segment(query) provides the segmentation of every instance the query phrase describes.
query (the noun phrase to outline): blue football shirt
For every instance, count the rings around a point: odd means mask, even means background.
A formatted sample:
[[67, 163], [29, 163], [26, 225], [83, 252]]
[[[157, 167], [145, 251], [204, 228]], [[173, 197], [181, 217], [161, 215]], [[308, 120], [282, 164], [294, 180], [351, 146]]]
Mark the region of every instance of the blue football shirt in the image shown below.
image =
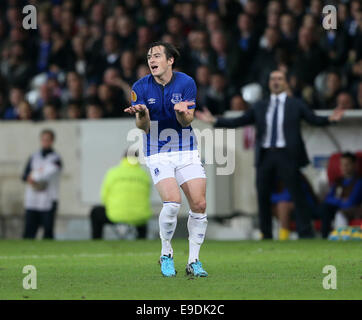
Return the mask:
[[[149, 133], [144, 135], [143, 143], [145, 156], [149, 156], [158, 153], [164, 152], [194, 150], [197, 150], [197, 141], [191, 126], [183, 128], [176, 118], [176, 114], [174, 109], [174, 105], [182, 101], [191, 101], [196, 102], [196, 98], [197, 90], [195, 82], [191, 77], [181, 72], [173, 72], [173, 75], [169, 83], [164, 86], [156, 82], [153, 76], [150, 74], [142, 78], [135, 82], [132, 88], [132, 105], [141, 104], [146, 105], [149, 110], [151, 123]], [[188, 108], [190, 109], [195, 108], [196, 104]]]

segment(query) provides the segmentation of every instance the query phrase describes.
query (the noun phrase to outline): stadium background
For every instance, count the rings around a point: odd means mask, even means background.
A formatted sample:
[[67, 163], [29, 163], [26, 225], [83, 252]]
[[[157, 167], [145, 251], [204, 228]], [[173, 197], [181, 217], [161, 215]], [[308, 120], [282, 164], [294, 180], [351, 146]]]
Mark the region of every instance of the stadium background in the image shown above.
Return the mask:
[[[42, 128], [50, 127], [57, 133], [56, 150], [63, 156], [64, 168], [61, 185], [56, 234], [59, 239], [82, 239], [90, 237], [88, 216], [91, 205], [97, 203], [101, 179], [108, 168], [117, 163], [129, 143], [125, 138], [127, 130], [134, 127], [134, 121], [121, 111], [129, 102], [130, 85], [148, 72], [145, 59], [147, 45], [154, 40], [162, 39], [179, 46], [182, 56], [176, 69], [194, 76], [198, 86], [198, 106], [208, 106], [214, 114], [237, 115], [254, 102], [267, 94], [267, 76], [272, 69], [279, 68], [287, 72], [291, 86], [290, 93], [303, 99], [321, 114], [328, 114], [334, 108], [348, 109], [345, 120], [336, 127], [323, 130], [304, 127], [304, 134], [312, 164], [305, 170], [316, 190], [322, 192], [327, 183], [325, 167], [326, 161], [333, 152], [344, 150], [361, 151], [362, 134], [359, 123], [362, 117], [362, 36], [362, 14], [360, 1], [327, 1], [336, 5], [338, 16], [338, 29], [334, 32], [328, 32], [322, 28], [322, 8], [328, 2], [295, 0], [279, 1], [81, 1], [8, 1], [0, 4], [0, 193], [1, 234], [5, 237], [21, 237], [23, 214], [22, 202], [24, 189], [20, 177], [27, 158], [38, 146], [38, 135]], [[215, 166], [208, 166], [208, 210], [211, 217], [230, 216], [234, 212], [243, 212], [243, 216], [222, 221], [210, 219], [208, 237], [218, 239], [254, 238], [256, 210], [253, 161], [253, 128], [237, 129], [236, 146], [228, 146], [236, 154], [236, 167], [234, 176], [215, 176]], [[25, 30], [22, 26], [22, 7], [27, 4], [35, 5], [38, 13], [36, 30]], [[155, 217], [159, 211], [160, 201], [154, 192], [152, 199]], [[195, 121], [194, 127], [202, 129], [205, 125]], [[157, 221], [152, 220], [153, 230], [157, 229]], [[220, 152], [220, 146], [215, 145], [215, 151]], [[156, 231], [150, 237], [157, 237]]]

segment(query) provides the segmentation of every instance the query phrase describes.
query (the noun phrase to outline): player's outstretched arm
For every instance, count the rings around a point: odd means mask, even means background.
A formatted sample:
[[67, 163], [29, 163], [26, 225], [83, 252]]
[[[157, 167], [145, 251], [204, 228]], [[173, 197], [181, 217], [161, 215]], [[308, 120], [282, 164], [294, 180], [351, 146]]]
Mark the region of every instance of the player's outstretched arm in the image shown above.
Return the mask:
[[146, 105], [140, 104], [136, 104], [138, 105], [131, 106], [125, 109], [124, 112], [126, 112], [132, 115], [136, 115], [136, 126], [140, 129], [148, 133], [150, 128], [150, 122], [149, 111]]
[[195, 105], [195, 102], [189, 101], [183, 101], [174, 105], [174, 108], [178, 122], [180, 123], [182, 127], [186, 127], [190, 125], [194, 118], [194, 110], [196, 109], [190, 109], [187, 107]]

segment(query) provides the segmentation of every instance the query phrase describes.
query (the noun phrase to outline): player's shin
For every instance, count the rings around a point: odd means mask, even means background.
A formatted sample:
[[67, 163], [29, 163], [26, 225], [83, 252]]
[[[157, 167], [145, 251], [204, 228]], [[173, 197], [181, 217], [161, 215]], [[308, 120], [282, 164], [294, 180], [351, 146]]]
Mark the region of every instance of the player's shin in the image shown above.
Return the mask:
[[173, 250], [171, 244], [171, 240], [175, 231], [177, 223], [177, 215], [180, 209], [180, 204], [176, 202], [164, 202], [163, 207], [160, 213], [159, 218], [159, 223], [160, 235], [162, 246], [161, 255], [169, 255], [169, 254], [173, 255]]
[[203, 213], [195, 213], [190, 210], [189, 215], [188, 221], [187, 225], [189, 234], [189, 256], [188, 263], [196, 262], [194, 260], [199, 260], [199, 254], [200, 248], [204, 240], [206, 232], [208, 220], [207, 219], [207, 214]]

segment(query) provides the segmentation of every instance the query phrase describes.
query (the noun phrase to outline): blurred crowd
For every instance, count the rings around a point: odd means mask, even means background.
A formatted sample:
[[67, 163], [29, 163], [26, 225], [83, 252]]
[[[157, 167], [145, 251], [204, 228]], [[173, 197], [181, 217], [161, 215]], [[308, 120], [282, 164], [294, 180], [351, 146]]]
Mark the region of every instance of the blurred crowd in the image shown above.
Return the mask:
[[[157, 40], [169, 41], [180, 49], [181, 57], [176, 66], [176, 70], [184, 72], [194, 77], [198, 86], [198, 108], [205, 106], [216, 116], [228, 110], [245, 110], [249, 104], [241, 89], [252, 83], [256, 83], [262, 87], [262, 94], [266, 94], [269, 72], [275, 69], [284, 70], [288, 76], [290, 94], [304, 99], [312, 109], [362, 109], [362, 6], [360, 0], [335, 1], [338, 21], [336, 30], [324, 30], [322, 25], [324, 0], [290, 0], [282, 1], [270, 0], [199, 0], [195, 1], [147, 0], [27, 0], [0, 1], [0, 120], [25, 120], [90, 119], [127, 117], [123, 111], [130, 103], [130, 94], [132, 83], [149, 73], [146, 57], [148, 45]], [[23, 28], [23, 7], [29, 3], [37, 8], [37, 30], [27, 30]]]

